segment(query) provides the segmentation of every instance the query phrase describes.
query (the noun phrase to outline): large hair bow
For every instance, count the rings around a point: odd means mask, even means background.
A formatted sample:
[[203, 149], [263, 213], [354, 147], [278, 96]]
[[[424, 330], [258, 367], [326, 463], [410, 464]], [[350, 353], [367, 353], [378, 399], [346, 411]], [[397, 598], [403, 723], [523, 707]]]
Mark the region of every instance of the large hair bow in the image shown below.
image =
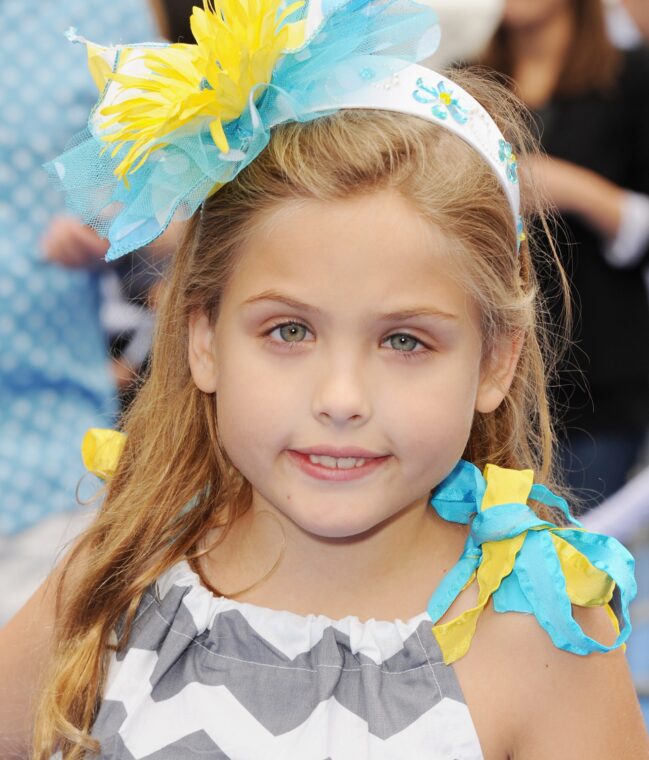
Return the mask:
[[66, 152], [45, 166], [53, 179], [65, 191], [70, 208], [111, 242], [106, 258], [110, 260], [151, 242], [163, 232], [173, 218], [188, 219], [206, 198], [236, 176], [266, 147], [272, 127], [288, 121], [305, 122], [336, 111], [350, 94], [368, 85], [368, 80], [382, 80], [431, 55], [438, 45], [440, 34], [435, 11], [412, 0], [203, 0], [204, 8], [194, 8], [190, 24], [197, 44], [141, 45], [105, 48], [90, 43], [70, 30], [69, 39], [87, 44], [90, 68], [101, 94], [84, 133], [76, 137]]

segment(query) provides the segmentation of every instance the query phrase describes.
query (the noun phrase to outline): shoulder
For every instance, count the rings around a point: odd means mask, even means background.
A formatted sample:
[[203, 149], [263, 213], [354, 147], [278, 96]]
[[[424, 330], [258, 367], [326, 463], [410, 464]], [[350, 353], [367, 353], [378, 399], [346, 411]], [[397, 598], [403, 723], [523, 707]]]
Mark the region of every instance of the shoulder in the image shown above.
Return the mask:
[[[479, 734], [484, 740], [485, 758], [523, 758], [527, 760], [571, 760], [576, 757], [587, 757], [591, 760], [607, 760], [612, 757], [649, 758], [649, 745], [624, 654], [618, 650], [610, 653], [579, 656], [558, 649], [533, 616], [517, 613], [497, 613], [490, 608], [482, 615], [470, 652], [455, 665]], [[614, 638], [611, 623], [602, 608], [575, 608], [575, 617], [589, 635], [609, 645]]]
[[[592, 760], [604, 760], [615, 757], [649, 758], [649, 744], [626, 659], [622, 650], [579, 656], [557, 648], [534, 618], [527, 620], [530, 630], [519, 644], [515, 672], [524, 673], [528, 683], [519, 687], [514, 756], [534, 760], [551, 756], [557, 760], [586, 756]], [[610, 621], [603, 608], [585, 608], [575, 607], [573, 611], [576, 620], [589, 636], [609, 646], [616, 637]]]

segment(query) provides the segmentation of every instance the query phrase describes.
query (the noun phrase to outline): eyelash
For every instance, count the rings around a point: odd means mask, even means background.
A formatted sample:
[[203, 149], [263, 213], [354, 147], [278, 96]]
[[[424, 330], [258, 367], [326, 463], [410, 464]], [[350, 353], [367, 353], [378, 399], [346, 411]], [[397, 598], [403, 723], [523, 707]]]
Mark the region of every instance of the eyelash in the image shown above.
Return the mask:
[[312, 332], [306, 325], [300, 322], [292, 320], [286, 321], [278, 322], [263, 333], [263, 336], [271, 343], [276, 345], [279, 344], [283, 346], [288, 350], [294, 350], [296, 345], [303, 341], [283, 341], [279, 339], [274, 339], [271, 337], [273, 332], [282, 328], [291, 326], [302, 327], [308, 332]]
[[415, 341], [421, 348], [410, 351], [400, 351], [397, 349], [392, 349], [399, 357], [409, 361], [410, 360], [418, 360], [423, 358], [431, 353], [432, 349], [417, 338], [409, 333], [401, 332], [389, 334], [383, 342], [384, 342], [394, 337], [405, 337], [410, 338]]
[[[418, 338], [411, 334], [406, 332], [395, 332], [386, 336], [382, 342], [382, 344], [394, 337], [401, 336], [409, 338], [415, 341], [421, 348], [420, 350], [406, 351], [393, 350], [401, 358], [408, 360], [413, 360], [420, 359], [431, 353], [433, 349]], [[274, 325], [264, 332], [263, 335], [268, 341], [276, 345], [280, 344], [286, 347], [287, 350], [294, 350], [295, 346], [304, 341], [283, 341], [271, 338], [272, 333], [283, 327], [292, 326], [302, 327], [311, 334], [312, 332], [305, 324], [295, 320], [281, 321]]]

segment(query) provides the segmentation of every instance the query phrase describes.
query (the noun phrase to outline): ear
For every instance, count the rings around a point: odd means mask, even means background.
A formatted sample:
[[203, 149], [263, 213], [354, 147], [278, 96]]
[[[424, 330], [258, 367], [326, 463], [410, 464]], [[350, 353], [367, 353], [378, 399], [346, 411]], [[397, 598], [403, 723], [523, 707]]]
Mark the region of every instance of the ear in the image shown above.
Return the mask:
[[214, 393], [217, 388], [217, 370], [214, 343], [214, 327], [205, 313], [198, 312], [190, 318], [189, 331], [188, 358], [192, 377], [197, 387], [205, 393]]
[[507, 394], [513, 380], [524, 341], [523, 332], [499, 338], [490, 355], [485, 357], [481, 378], [476, 399], [476, 411], [483, 413], [493, 412], [500, 404]]

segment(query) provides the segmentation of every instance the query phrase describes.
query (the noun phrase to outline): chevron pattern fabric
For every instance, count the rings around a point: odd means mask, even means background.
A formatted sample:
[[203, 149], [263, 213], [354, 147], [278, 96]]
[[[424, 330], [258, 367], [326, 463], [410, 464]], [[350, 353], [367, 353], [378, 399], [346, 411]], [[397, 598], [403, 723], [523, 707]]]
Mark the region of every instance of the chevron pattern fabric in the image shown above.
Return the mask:
[[113, 658], [102, 703], [92, 733], [101, 743], [102, 760], [272, 760], [385, 760], [389, 759], [476, 760], [482, 757], [479, 741], [453, 669], [444, 664], [426, 612], [408, 621], [360, 621], [354, 616], [335, 621], [322, 616], [300, 616], [216, 597], [206, 589], [185, 562], [169, 570], [143, 598], [127, 650]]

